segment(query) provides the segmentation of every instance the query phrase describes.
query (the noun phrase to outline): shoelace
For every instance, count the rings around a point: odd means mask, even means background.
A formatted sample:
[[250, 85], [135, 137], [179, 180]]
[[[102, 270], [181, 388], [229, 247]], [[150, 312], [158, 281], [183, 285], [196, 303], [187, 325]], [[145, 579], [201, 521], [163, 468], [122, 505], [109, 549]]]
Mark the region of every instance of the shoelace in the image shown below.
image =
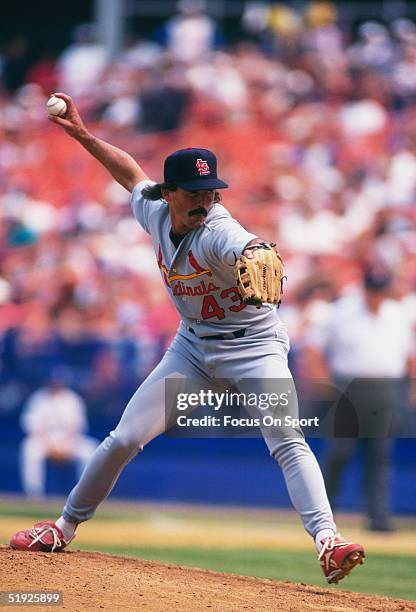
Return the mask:
[[53, 536], [53, 544], [51, 550], [52, 553], [58, 547], [62, 547], [62, 543], [57, 533], [57, 529], [51, 526], [46, 526], [46, 525], [42, 528], [34, 528], [29, 532], [33, 540], [30, 545], [29, 543], [29, 548], [34, 544], [42, 539], [47, 533], [51, 532]]
[[[320, 560], [325, 553], [325, 552], [330, 551], [339, 546], [344, 546], [349, 544], [350, 543], [344, 540], [343, 539], [339, 533], [338, 533], [331, 536], [330, 536], [326, 539], [318, 556], [318, 560]], [[340, 542], [336, 543], [335, 541], [337, 538], [342, 540], [342, 542]]]

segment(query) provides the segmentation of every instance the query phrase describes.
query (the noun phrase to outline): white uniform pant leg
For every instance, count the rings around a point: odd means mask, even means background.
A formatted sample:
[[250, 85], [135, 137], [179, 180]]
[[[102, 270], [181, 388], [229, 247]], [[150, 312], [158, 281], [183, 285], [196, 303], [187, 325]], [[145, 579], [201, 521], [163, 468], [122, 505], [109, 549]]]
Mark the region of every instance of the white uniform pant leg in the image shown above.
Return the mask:
[[19, 459], [21, 479], [23, 489], [26, 495], [31, 496], [43, 496], [45, 491], [46, 471], [46, 464], [48, 445], [40, 436], [28, 436], [22, 442], [20, 448], [20, 455]]
[[[46, 473], [46, 464], [49, 454], [49, 443], [40, 436], [29, 436], [23, 440], [20, 450], [20, 466], [22, 486], [26, 495], [39, 497], [45, 495]], [[77, 463], [78, 478], [82, 473], [86, 464], [89, 459], [98, 445], [98, 441], [88, 436], [79, 436], [74, 441], [73, 448], [68, 452], [67, 461], [75, 460]]]
[[129, 402], [118, 425], [98, 447], [88, 462], [79, 482], [71, 492], [64, 508], [63, 516], [69, 521], [78, 523], [90, 519], [98, 506], [109, 494], [126, 464], [150, 441], [166, 430], [165, 389], [165, 377], [177, 378], [190, 377], [199, 388], [204, 385], [204, 376], [195, 362], [182, 351], [170, 348], [160, 363], [139, 388]]

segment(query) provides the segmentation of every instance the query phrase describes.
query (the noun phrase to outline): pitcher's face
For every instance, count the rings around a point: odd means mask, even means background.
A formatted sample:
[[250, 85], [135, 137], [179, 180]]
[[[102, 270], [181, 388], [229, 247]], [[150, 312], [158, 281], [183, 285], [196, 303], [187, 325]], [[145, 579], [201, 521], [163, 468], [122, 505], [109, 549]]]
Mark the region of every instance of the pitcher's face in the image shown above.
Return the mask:
[[178, 234], [185, 234], [199, 226], [202, 225], [208, 213], [214, 204], [215, 198], [215, 189], [192, 191], [187, 191], [179, 187], [176, 191], [164, 191], [163, 195], [169, 206], [173, 231]]

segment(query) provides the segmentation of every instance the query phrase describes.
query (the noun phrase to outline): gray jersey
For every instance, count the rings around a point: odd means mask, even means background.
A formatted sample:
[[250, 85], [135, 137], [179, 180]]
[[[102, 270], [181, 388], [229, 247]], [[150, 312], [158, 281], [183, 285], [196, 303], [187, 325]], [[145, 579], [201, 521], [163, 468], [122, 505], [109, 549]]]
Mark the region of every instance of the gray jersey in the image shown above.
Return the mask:
[[186, 327], [191, 327], [198, 336], [202, 336], [217, 333], [227, 333], [254, 325], [261, 328], [272, 327], [279, 321], [275, 306], [265, 303], [260, 309], [242, 303], [236, 285], [234, 274], [234, 267], [237, 257], [241, 255], [246, 245], [256, 236], [243, 228], [220, 203], [215, 204], [209, 212], [203, 225], [189, 232], [176, 249], [169, 236], [172, 229], [168, 205], [164, 200], [152, 201], [144, 199], [141, 192], [146, 185], [154, 183], [150, 181], [142, 181], [136, 185], [132, 193], [132, 207], [135, 217], [143, 228], [152, 238], [159, 268], [165, 285]]

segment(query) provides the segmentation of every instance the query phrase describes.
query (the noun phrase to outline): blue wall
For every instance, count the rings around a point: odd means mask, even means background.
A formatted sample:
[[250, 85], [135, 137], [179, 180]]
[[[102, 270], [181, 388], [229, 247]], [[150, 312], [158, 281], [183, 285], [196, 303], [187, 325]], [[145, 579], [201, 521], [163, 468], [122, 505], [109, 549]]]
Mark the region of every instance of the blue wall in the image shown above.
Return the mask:
[[[261, 439], [175, 439], [164, 435], [150, 443], [143, 452], [126, 467], [111, 495], [115, 498], [219, 504], [289, 507], [290, 503], [282, 475], [275, 461], [270, 458], [266, 445]], [[394, 457], [393, 508], [396, 513], [416, 513], [415, 479], [416, 471], [416, 439], [401, 439], [396, 442]], [[0, 492], [15, 493], [21, 492], [18, 464], [18, 449], [22, 434], [17, 424], [16, 414], [10, 415], [2, 414], [0, 420]], [[338, 508], [348, 510], [360, 510], [363, 497], [360, 488], [362, 458], [359, 452], [346, 471]], [[66, 494], [75, 483], [75, 470], [73, 465], [58, 466], [50, 464], [48, 468], [47, 489], [50, 494]], [[90, 433], [101, 440], [116, 423], [116, 418], [99, 418], [95, 416], [90, 421]], [[325, 443], [321, 440], [310, 440], [311, 445], [321, 461]]]

